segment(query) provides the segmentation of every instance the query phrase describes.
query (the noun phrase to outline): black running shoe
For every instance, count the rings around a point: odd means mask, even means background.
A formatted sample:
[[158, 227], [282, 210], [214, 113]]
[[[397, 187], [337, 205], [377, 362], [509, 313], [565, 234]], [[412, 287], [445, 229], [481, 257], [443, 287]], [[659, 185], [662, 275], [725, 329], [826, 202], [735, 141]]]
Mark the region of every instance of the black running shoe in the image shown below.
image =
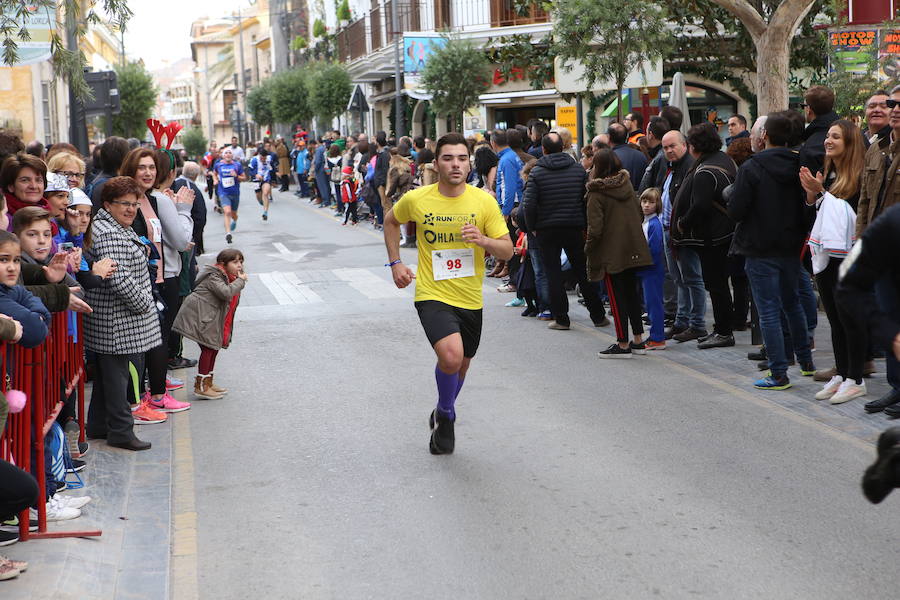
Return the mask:
[[432, 431], [429, 446], [430, 453], [434, 455], [449, 454], [453, 453], [455, 444], [454, 421], [437, 413], [435, 408], [431, 414], [429, 421]]
[[83, 470], [86, 466], [86, 462], [78, 459], [72, 459], [72, 468], [67, 468], [67, 472], [72, 473], [79, 472]]
[[225, 237], [226, 237], [226, 243], [231, 244], [233, 240], [233, 237], [231, 233], [227, 233]]
[[[612, 343], [607, 349], [597, 353], [598, 358], [605, 359], [631, 359], [633, 354], [631, 347], [623, 349], [617, 343]], [[646, 353], [646, 346], [643, 347]]]

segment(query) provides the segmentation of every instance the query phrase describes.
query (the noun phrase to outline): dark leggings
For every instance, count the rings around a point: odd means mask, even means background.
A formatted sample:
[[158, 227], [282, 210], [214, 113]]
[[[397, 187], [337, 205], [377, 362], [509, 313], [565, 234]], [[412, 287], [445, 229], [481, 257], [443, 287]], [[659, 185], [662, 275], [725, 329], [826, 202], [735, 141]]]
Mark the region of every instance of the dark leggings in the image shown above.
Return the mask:
[[642, 318], [641, 299], [638, 290], [638, 282], [635, 269], [627, 269], [619, 273], [613, 274], [607, 274], [607, 290], [609, 297], [610, 309], [615, 321], [617, 339], [620, 343], [628, 341], [628, 323], [630, 322], [633, 335], [640, 335], [644, 333]]
[[714, 317], [714, 332], [720, 335], [728, 336], [733, 334], [732, 324], [734, 316], [734, 306], [728, 282], [729, 270], [727, 245], [696, 247], [700, 259], [703, 279], [705, 288], [709, 294], [713, 309]]
[[202, 345], [200, 345], [201, 352], [198, 364], [198, 375], [207, 375], [214, 371], [216, 358], [217, 356], [218, 350], [212, 349]]
[[36, 504], [39, 492], [37, 481], [32, 475], [6, 461], [0, 460], [0, 520], [6, 520], [16, 515], [23, 510]]
[[868, 342], [868, 337], [865, 327], [861, 327], [853, 320], [849, 314], [836, 303], [834, 294], [838, 279], [839, 268], [844, 259], [831, 257], [825, 270], [815, 276], [821, 300], [831, 327], [831, 337], [837, 371], [840, 377], [853, 379], [858, 383], [862, 381], [863, 373], [863, 365], [866, 358]]
[[358, 223], [357, 208], [357, 202], [355, 201], [353, 202], [347, 202], [345, 210], [345, 218], [344, 223], [345, 225], [352, 216], [352, 223]]
[[161, 319], [161, 330], [162, 344], [146, 352], [145, 357], [146, 371], [149, 382], [151, 395], [156, 396], [166, 394], [166, 376], [170, 351], [168, 342], [173, 323], [182, 299], [179, 293], [180, 289], [180, 277], [166, 278], [159, 287], [160, 293], [166, 305], [166, 309]]

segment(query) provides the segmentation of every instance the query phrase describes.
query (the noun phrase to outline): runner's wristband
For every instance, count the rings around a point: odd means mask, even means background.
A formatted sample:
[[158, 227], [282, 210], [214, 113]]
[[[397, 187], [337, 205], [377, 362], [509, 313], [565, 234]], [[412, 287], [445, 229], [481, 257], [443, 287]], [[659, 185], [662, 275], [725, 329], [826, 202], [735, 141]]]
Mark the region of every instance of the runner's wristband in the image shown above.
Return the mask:
[[400, 264], [402, 261], [399, 259], [396, 260], [385, 264], [384, 266], [388, 267], [392, 267], [397, 264]]

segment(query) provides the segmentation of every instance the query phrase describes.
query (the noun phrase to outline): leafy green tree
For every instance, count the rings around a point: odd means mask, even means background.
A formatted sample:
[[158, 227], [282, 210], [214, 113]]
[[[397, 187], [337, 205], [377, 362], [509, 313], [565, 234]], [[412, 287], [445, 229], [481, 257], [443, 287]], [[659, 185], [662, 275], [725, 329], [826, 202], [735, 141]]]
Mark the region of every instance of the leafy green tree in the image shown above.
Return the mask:
[[[755, 45], [750, 33], [739, 18], [712, 0], [674, 0], [667, 5], [674, 36], [672, 49], [664, 62], [667, 76], [677, 72], [692, 73], [716, 82], [727, 83], [745, 100], [751, 104], [751, 113], [758, 114], [756, 92], [744, 81], [756, 76], [757, 62]], [[833, 20], [835, 14], [833, 0], [817, 0], [801, 21], [790, 41], [789, 67], [791, 88], [804, 89], [815, 82], [820, 82], [825, 75], [826, 37], [814, 28], [819, 14]], [[766, 14], [773, 14], [782, 0], [761, 0], [757, 3]], [[704, 35], [696, 35], [698, 26]], [[794, 73], [803, 75], [803, 81]]]
[[313, 34], [315, 38], [324, 37], [327, 32], [327, 28], [323, 20], [319, 19], [316, 19], [313, 26]]
[[112, 128], [114, 134], [126, 138], [133, 137], [141, 139], [145, 136], [147, 129], [146, 120], [152, 116], [152, 112], [157, 100], [158, 90], [151, 75], [140, 62], [132, 62], [116, 67], [118, 92], [120, 96], [121, 112], [113, 117]]
[[189, 157], [196, 159], [203, 156], [207, 148], [207, 140], [199, 127], [192, 127], [184, 132], [181, 137], [184, 148]]
[[339, 21], [349, 21], [352, 17], [350, 9], [348, 0], [342, 0], [337, 9], [337, 17]]
[[[86, 61], [83, 52], [78, 48], [86, 33], [86, 26], [90, 23], [105, 23], [117, 28], [124, 28], [132, 14], [125, 0], [106, 0], [86, 3], [79, 0], [32, 0], [25, 2], [18, 0], [0, 0], [0, 64], [12, 66], [16, 64], [19, 56], [19, 43], [30, 41], [29, 33], [23, 25], [33, 11], [37, 15], [48, 14], [53, 22], [58, 14], [66, 15], [65, 27], [55, 27], [51, 32], [50, 44], [54, 71], [68, 81], [69, 85], [78, 97], [83, 98], [91, 94], [83, 74]], [[62, 36], [67, 28], [73, 29], [78, 45], [75, 49], [67, 49]], [[101, 5], [103, 16], [97, 10]]]
[[479, 96], [489, 88], [489, 77], [490, 63], [484, 51], [476, 46], [469, 40], [464, 40], [457, 37], [447, 36], [445, 45], [433, 51], [422, 73], [422, 85], [432, 96], [431, 105], [437, 115], [453, 117], [455, 130], [461, 128], [463, 111], [477, 104]]
[[274, 122], [290, 124], [309, 121], [314, 114], [309, 102], [308, 73], [307, 68], [295, 68], [275, 74], [269, 81], [272, 116]]
[[248, 91], [246, 98], [246, 106], [248, 111], [257, 124], [265, 125], [271, 127], [275, 122], [272, 109], [272, 91], [271, 78], [261, 81], [260, 84]]
[[[652, 61], [662, 58], [671, 39], [671, 34], [667, 27], [666, 13], [663, 4], [653, 0], [554, 0], [556, 31], [563, 32], [555, 37], [552, 52], [568, 65], [577, 60], [583, 65], [586, 90], [592, 90], [597, 82], [614, 81], [618, 93], [617, 98], [621, 97], [627, 75], [643, 61]], [[618, 102], [618, 118], [622, 118], [622, 103]]]
[[307, 83], [307, 87], [309, 94], [309, 104], [312, 111], [316, 116], [324, 121], [329, 122], [344, 112], [352, 94], [352, 82], [348, 71], [342, 64], [333, 62], [317, 65], [311, 65]]
[[759, 114], [765, 114], [786, 108], [788, 104], [788, 82], [790, 78], [790, 68], [791, 42], [798, 27], [817, 4], [816, 0], [709, 0], [726, 10], [743, 24], [753, 43], [753, 51], [756, 61], [756, 92]]

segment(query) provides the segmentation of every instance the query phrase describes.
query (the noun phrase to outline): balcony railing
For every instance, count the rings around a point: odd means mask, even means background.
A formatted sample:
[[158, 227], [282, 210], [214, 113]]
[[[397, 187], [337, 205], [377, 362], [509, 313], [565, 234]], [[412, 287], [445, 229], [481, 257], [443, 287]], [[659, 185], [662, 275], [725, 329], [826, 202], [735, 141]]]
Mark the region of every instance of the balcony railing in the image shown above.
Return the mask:
[[[533, 5], [521, 12], [516, 9], [513, 0], [386, 0], [374, 7], [367, 16], [352, 23], [338, 33], [338, 48], [340, 58], [345, 61], [357, 59], [392, 43], [402, 32], [438, 31], [446, 29], [463, 30], [471, 29], [476, 30], [524, 25], [549, 22], [549, 14]], [[397, 12], [397, 31], [395, 31], [392, 17], [395, 7]]]

